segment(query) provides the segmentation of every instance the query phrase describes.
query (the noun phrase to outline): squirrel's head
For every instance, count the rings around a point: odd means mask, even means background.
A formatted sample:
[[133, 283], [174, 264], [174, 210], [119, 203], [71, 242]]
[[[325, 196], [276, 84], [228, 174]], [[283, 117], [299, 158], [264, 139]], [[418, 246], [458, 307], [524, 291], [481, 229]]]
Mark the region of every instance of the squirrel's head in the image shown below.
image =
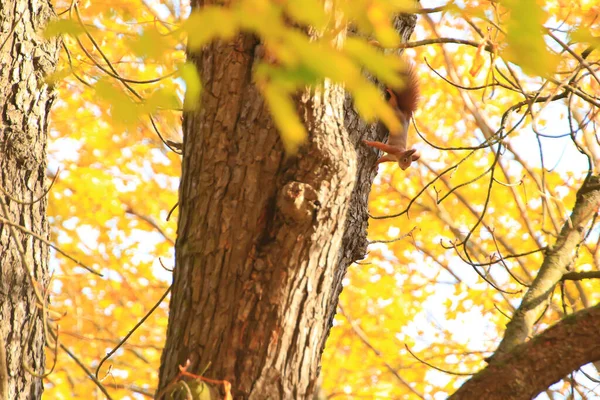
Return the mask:
[[421, 157], [417, 154], [415, 149], [411, 149], [405, 151], [398, 156], [398, 163], [400, 167], [404, 170], [405, 170], [410, 166], [412, 162], [417, 160]]

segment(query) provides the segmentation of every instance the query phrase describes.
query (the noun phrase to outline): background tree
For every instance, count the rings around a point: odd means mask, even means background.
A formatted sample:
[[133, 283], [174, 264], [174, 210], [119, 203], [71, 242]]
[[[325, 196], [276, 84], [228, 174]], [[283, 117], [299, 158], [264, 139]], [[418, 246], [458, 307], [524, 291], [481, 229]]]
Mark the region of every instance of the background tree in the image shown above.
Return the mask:
[[55, 39], [46, 42], [39, 32], [53, 15], [49, 2], [43, 1], [32, 3], [16, 0], [5, 2], [0, 7], [0, 99], [0, 170], [0, 322], [0, 399], [24, 399], [39, 398], [42, 391], [42, 376], [45, 370], [44, 343], [54, 344], [54, 339], [45, 333], [47, 315], [48, 267], [48, 233], [46, 185], [48, 111], [54, 98], [54, 91], [44, 80], [46, 75], [54, 71], [58, 58], [58, 47]]
[[[592, 23], [598, 14], [597, 6], [582, 2], [548, 1], [542, 10], [530, 2], [474, 2], [422, 10], [411, 43], [401, 46], [389, 22], [397, 9], [386, 8], [387, 2], [352, 2], [352, 8], [334, 15], [352, 20], [358, 35], [333, 41], [347, 26], [320, 4], [238, 2], [239, 9], [206, 8], [184, 23], [189, 11], [183, 3], [56, 3], [67, 22], [58, 30], [68, 32], [59, 84], [64, 99], [54, 107], [50, 171], [64, 169], [50, 195], [53, 238], [64, 252], [104, 274], [101, 279], [59, 255], [52, 259], [54, 304], [68, 312], [60, 321], [61, 341], [68, 352], [59, 351], [56, 371], [47, 378], [50, 396], [89, 397], [91, 382], [80, 366], [97, 369], [98, 386], [117, 399], [129, 394], [153, 396], [167, 318], [165, 303], [159, 303], [167, 293], [172, 254], [176, 219], [216, 217], [175, 208], [180, 156], [166, 147], [180, 143], [178, 127], [184, 80], [191, 100], [199, 97], [193, 68], [184, 63], [183, 31], [188, 33], [193, 62], [202, 62], [203, 105], [184, 120], [188, 130], [217, 110], [216, 98], [232, 106], [219, 108], [212, 130], [231, 136], [207, 136], [210, 126], [202, 126], [202, 144], [186, 139], [184, 147], [220, 166], [218, 172], [197, 182], [212, 189], [227, 180], [285, 187], [290, 178], [320, 189], [318, 175], [344, 169], [365, 174], [355, 181], [359, 191], [369, 184], [374, 151], [359, 146], [356, 160], [352, 150], [365, 128], [335, 88], [343, 82], [362, 115], [392, 124], [377, 90], [367, 84], [361, 69], [390, 84], [396, 64], [357, 37], [375, 37], [387, 48], [409, 47], [405, 54], [416, 61], [424, 97], [415, 118], [423, 160], [406, 174], [389, 164], [381, 168], [370, 197], [369, 258], [351, 267], [341, 282], [345, 287], [323, 359], [322, 392], [329, 397], [446, 398], [474, 372], [485, 367], [504, 336], [503, 344], [488, 368], [462, 388], [477, 391], [477, 386], [513, 388], [511, 383], [486, 386], [484, 379], [502, 365], [540, 379], [525, 385], [525, 398], [546, 387], [547, 396], [593, 391], [596, 371], [587, 362], [595, 360], [594, 339], [587, 332], [595, 318], [594, 308], [545, 330], [567, 315], [599, 303], [595, 278], [598, 268], [595, 178], [599, 158], [595, 130], [598, 102], [597, 41]], [[243, 196], [255, 195], [258, 204], [275, 201], [275, 215], [254, 211], [241, 216], [251, 233], [267, 232], [249, 247], [256, 249], [243, 266], [265, 264], [251, 279], [264, 279], [287, 260], [272, 243], [285, 239], [285, 224], [306, 230], [311, 222], [305, 216], [325, 212], [331, 205], [294, 209], [282, 198], [245, 184]], [[172, 365], [163, 369], [163, 382], [172, 381], [176, 365], [190, 358], [189, 372], [220, 380], [236, 375], [232, 390], [247, 390], [250, 378], [210, 353], [216, 346], [209, 343], [201, 354], [168, 345]], [[200, 243], [228, 254], [245, 248], [231, 220], [210, 229], [213, 235]], [[221, 213], [251, 207], [250, 201], [217, 202], [235, 187], [230, 184], [203, 206]], [[304, 133], [296, 115], [307, 125], [310, 145], [300, 152], [310, 156], [281, 160], [282, 146], [294, 150]], [[360, 234], [341, 239], [343, 248], [358, 250], [331, 256], [352, 261], [364, 246]], [[361, 231], [365, 218], [360, 201], [348, 205], [349, 226]], [[234, 273], [213, 288], [215, 293], [245, 293]], [[214, 254], [192, 247], [187, 257], [190, 265]], [[242, 135], [261, 121], [262, 145]], [[223, 319], [242, 310], [208, 302]], [[314, 315], [323, 328], [334, 309], [332, 303], [317, 303], [329, 312]], [[552, 355], [561, 357], [560, 364], [540, 350], [556, 334]], [[234, 72], [227, 80], [206, 66], [219, 64]], [[325, 285], [307, 285], [299, 294], [322, 294]], [[283, 193], [313, 195], [307, 185], [298, 185]], [[238, 345], [223, 335], [222, 352], [233, 352]], [[332, 104], [322, 118], [314, 98]], [[251, 75], [253, 83], [240, 92], [232, 88]], [[333, 184], [331, 194], [335, 200], [349, 188]], [[291, 268], [274, 282], [284, 282], [300, 271]], [[261, 349], [247, 346], [249, 360], [257, 360]], [[262, 299], [279, 299], [271, 287], [266, 287]], [[211, 321], [200, 326], [208, 333], [220, 329]], [[183, 336], [183, 344], [214, 337]], [[590, 341], [569, 342], [574, 330]], [[247, 329], [238, 324], [232, 327], [248, 341]], [[311, 155], [325, 160], [309, 171]], [[526, 370], [534, 362], [548, 375]], [[202, 271], [212, 274], [230, 258]], [[199, 316], [183, 320], [191, 326], [201, 323]], [[282, 317], [279, 302], [269, 308]], [[283, 139], [273, 138], [275, 123]], [[255, 160], [251, 169], [235, 168]], [[278, 175], [268, 168], [287, 167]], [[518, 344], [538, 333], [540, 339]], [[234, 175], [241, 170], [257, 174]], [[300, 334], [288, 340], [298, 343]]]

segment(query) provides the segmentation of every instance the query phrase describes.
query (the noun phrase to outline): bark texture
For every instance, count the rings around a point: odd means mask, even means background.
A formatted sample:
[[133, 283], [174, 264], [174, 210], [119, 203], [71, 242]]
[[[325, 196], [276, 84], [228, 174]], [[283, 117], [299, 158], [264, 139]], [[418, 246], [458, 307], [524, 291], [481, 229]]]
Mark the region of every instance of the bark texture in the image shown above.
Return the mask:
[[[173, 286], [166, 346], [163, 353], [159, 389], [166, 387], [177, 375], [179, 366], [191, 361], [188, 371], [231, 382], [235, 398], [266, 399], [306, 399], [314, 392], [322, 351], [334, 316], [343, 277], [348, 266], [363, 256], [366, 248], [367, 200], [375, 170], [374, 165], [376, 157], [372, 151], [359, 145], [359, 140], [375, 134], [380, 141], [384, 132], [359, 122], [342, 88], [326, 82], [321, 90], [306, 90], [298, 99], [298, 108], [309, 131], [309, 142], [295, 158], [286, 158], [268, 109], [251, 80], [258, 42], [251, 35], [241, 35], [231, 43], [214, 43], [197, 56], [191, 55], [199, 69], [205, 90], [200, 111], [186, 115], [184, 119], [184, 151], [179, 205], [180, 211]], [[409, 35], [414, 27], [414, 17], [398, 22]], [[196, 8], [209, 2], [196, 2]]]
[[600, 178], [596, 176], [589, 176], [578, 191], [576, 201], [571, 215], [565, 222], [554, 245], [546, 251], [542, 265], [536, 277], [524, 297], [519, 307], [508, 324], [503, 339], [491, 360], [501, 355], [511, 351], [514, 347], [524, 342], [530, 335], [533, 327], [546, 305], [547, 300], [556, 286], [561, 280], [575, 260], [577, 251], [586, 236], [586, 229], [600, 205]]
[[[46, 246], [21, 232], [16, 228], [11, 229], [6, 220], [22, 226], [44, 238], [48, 236], [44, 190], [46, 171], [46, 149], [48, 114], [53, 97], [43, 78], [53, 70], [57, 61], [58, 49], [57, 40], [45, 41], [38, 32], [54, 14], [48, 1], [18, 0], [1, 0], [0, 6], [0, 185], [3, 190], [0, 196], [0, 322], [0, 399], [39, 399], [43, 388], [41, 379], [35, 377], [24, 370], [23, 363], [40, 375], [44, 370], [44, 330], [32, 284], [34, 279], [41, 292], [48, 280], [47, 264], [48, 250]], [[22, 255], [18, 249], [16, 242], [24, 250]]]
[[508, 353], [498, 357], [495, 361], [464, 384], [449, 400], [468, 400], [475, 399], [498, 400], [529, 400], [582, 365], [600, 360], [600, 340], [598, 336], [598, 328], [600, 324], [600, 304], [569, 316], [528, 342], [516, 346]]

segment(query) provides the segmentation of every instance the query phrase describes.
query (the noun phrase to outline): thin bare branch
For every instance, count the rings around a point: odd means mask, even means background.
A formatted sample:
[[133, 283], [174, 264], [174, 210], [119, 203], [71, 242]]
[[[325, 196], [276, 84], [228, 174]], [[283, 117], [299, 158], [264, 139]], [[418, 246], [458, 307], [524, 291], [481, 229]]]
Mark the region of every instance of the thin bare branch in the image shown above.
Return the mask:
[[596, 212], [600, 203], [600, 187], [598, 187], [600, 180], [597, 176], [588, 176], [577, 193], [577, 199], [570, 217], [566, 220], [554, 246], [547, 250], [541, 267], [536, 277], [524, 297], [519, 307], [508, 324], [504, 337], [492, 359], [500, 357], [525, 341], [531, 333], [534, 325], [542, 310], [547, 299], [554, 289], [556, 285], [568, 271], [568, 267], [572, 264], [575, 252], [584, 238], [586, 231], [586, 227]]

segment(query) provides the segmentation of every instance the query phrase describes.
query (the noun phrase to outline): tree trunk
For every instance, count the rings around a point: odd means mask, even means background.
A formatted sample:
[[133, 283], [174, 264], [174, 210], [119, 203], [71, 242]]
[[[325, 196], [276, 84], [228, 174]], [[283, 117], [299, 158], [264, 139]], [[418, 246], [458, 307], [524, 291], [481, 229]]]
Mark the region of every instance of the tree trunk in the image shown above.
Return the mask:
[[45, 361], [43, 320], [35, 293], [34, 283], [42, 297], [48, 280], [47, 262], [48, 258], [48, 247], [21, 231], [18, 225], [44, 238], [48, 238], [48, 226], [46, 218], [46, 201], [44, 187], [46, 172], [46, 149], [48, 114], [53, 97], [44, 77], [53, 70], [57, 62], [58, 46], [56, 40], [46, 41], [38, 32], [54, 14], [48, 1], [4, 0], [0, 4], [0, 94], [0, 184], [2, 191], [0, 197], [0, 317], [0, 399], [40, 399], [43, 388], [41, 379], [27, 372], [23, 364], [37, 374], [43, 374]]
[[[204, 87], [201, 110], [185, 115], [180, 208], [173, 287], [167, 336], [160, 372], [159, 393], [177, 378], [178, 366], [189, 360], [188, 371], [208, 378], [230, 381], [234, 398], [273, 399], [307, 398], [314, 392], [322, 352], [335, 312], [344, 274], [350, 264], [363, 256], [366, 248], [367, 198], [375, 172], [373, 152], [357, 144], [375, 127], [363, 125], [356, 116], [342, 88], [327, 82], [319, 89], [306, 90], [298, 99], [298, 108], [309, 132], [309, 141], [296, 157], [287, 159], [266, 105], [252, 81], [252, 70], [258, 41], [251, 35], [241, 35], [229, 43], [214, 43], [190, 59], [197, 64]], [[414, 27], [415, 17], [398, 19], [406, 38]]]

